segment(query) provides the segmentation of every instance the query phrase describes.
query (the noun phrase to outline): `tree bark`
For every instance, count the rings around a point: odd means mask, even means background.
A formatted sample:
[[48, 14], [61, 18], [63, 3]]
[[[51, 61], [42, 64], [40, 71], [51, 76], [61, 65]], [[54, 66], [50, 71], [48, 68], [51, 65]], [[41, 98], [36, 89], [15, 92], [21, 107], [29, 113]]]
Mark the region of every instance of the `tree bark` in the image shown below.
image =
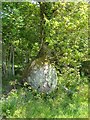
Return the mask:
[[15, 75], [14, 64], [14, 47], [12, 45], [12, 75], [14, 76]]
[[2, 56], [2, 76], [6, 77], [6, 50], [4, 44], [2, 50], [3, 51]]
[[40, 5], [40, 38], [41, 46], [44, 42], [45, 38], [45, 34], [44, 27], [45, 21], [44, 17], [45, 13], [44, 14], [45, 10], [45, 3], [41, 2], [39, 3]]
[[39, 45], [40, 43], [40, 48], [39, 52], [37, 56], [37, 58], [39, 57], [43, 57], [41, 56], [45, 54], [42, 52], [44, 52], [45, 38], [45, 18], [44, 20], [45, 12], [45, 3], [41, 2], [39, 2], [40, 8], [40, 41]]
[[10, 45], [10, 49], [8, 62], [8, 74], [10, 78], [11, 76], [11, 62], [12, 52], [11, 47]]

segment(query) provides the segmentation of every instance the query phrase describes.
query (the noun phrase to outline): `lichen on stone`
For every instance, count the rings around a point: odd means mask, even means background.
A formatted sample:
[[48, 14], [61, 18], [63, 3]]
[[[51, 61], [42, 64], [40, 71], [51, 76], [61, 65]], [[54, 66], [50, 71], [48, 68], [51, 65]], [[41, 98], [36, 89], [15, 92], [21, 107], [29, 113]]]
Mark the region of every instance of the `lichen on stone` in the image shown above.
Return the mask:
[[31, 68], [30, 73], [28, 77], [28, 81], [31, 86], [40, 92], [49, 93], [54, 90], [57, 84], [57, 75], [55, 67], [51, 65], [49, 61], [45, 59], [44, 60], [41, 58], [39, 59], [38, 59], [31, 64]]

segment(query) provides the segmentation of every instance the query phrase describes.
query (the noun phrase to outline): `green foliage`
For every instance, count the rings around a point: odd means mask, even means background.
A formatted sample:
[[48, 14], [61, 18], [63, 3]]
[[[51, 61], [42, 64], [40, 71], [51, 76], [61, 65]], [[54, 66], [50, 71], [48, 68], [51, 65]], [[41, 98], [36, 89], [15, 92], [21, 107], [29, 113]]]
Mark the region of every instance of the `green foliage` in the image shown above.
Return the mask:
[[[45, 21], [44, 29], [45, 33], [45, 41], [49, 42], [49, 50], [53, 54], [49, 55], [51, 61], [56, 62], [57, 60], [56, 67], [60, 69], [60, 66], [68, 66], [77, 67], [79, 68], [81, 64], [81, 61], [86, 60], [87, 60], [88, 48], [88, 12], [87, 3], [80, 2], [78, 3], [70, 2], [72, 3], [66, 3], [59, 2], [55, 3], [44, 3], [45, 5], [45, 13], [44, 17]], [[38, 53], [40, 45], [40, 10], [39, 5], [38, 3], [34, 4], [30, 3], [3, 3], [2, 7], [3, 9], [2, 19], [3, 23], [3, 48], [6, 54], [6, 60], [9, 56], [10, 47], [13, 43], [15, 54], [15, 66], [16, 64], [19, 68], [19, 64], [23, 68], [25, 68], [26, 64], [34, 58]]]
[[[3, 88], [7, 91], [9, 86], [13, 86], [13, 89], [7, 95], [3, 95], [1, 100], [2, 106], [2, 116], [9, 118], [39, 118], [37, 117], [44, 118], [75, 118], [88, 117], [88, 99], [87, 101], [88, 95], [87, 96], [88, 91], [87, 88], [88, 80], [87, 75], [88, 77], [90, 73], [88, 68], [82, 69], [83, 66], [88, 66], [88, 57], [87, 59], [88, 53], [88, 7], [87, 3], [81, 2], [77, 3], [71, 2], [59, 2], [41, 3], [45, 5], [44, 18], [45, 24], [43, 24], [43, 29], [45, 33], [45, 42], [49, 42], [48, 48], [44, 51], [47, 55], [50, 62], [52, 64], [56, 67], [58, 75], [58, 84], [56, 90], [50, 94], [46, 95], [47, 94], [41, 94], [36, 91], [31, 89], [30, 86], [27, 90], [27, 82], [24, 83], [24, 88], [18, 87], [15, 82], [20, 82], [23, 71], [26, 66], [30, 67], [30, 62], [34, 60], [40, 51], [41, 45], [41, 37], [40, 33], [41, 27], [40, 9], [40, 5], [38, 2], [34, 3], [26, 2], [2, 2], [2, 18], [3, 34], [2, 32], [3, 38], [3, 61], [5, 64], [5, 69], [6, 73], [3, 77]], [[10, 55], [12, 50], [11, 47], [13, 47], [14, 51], [14, 62], [15, 76], [8, 76], [8, 72], [12, 65], [12, 58]], [[28, 73], [29, 69], [24, 72]], [[84, 72], [88, 74], [84, 74]], [[7, 90], [6, 88], [7, 85]]]

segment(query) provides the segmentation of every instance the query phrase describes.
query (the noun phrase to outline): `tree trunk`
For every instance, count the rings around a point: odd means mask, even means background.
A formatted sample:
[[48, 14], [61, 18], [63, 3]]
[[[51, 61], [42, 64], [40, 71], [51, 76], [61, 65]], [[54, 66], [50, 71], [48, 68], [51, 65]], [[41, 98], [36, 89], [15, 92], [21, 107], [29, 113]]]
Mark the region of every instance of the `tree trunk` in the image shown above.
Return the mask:
[[37, 58], [40, 57], [42, 57], [43, 53], [43, 49], [45, 42], [45, 29], [44, 31], [45, 27], [45, 18], [44, 20], [45, 12], [45, 3], [41, 2], [39, 2], [40, 8], [40, 50], [37, 56]]
[[2, 50], [3, 51], [2, 56], [2, 76], [6, 77], [6, 50], [4, 44]]
[[36, 59], [31, 60], [30, 64], [27, 66], [23, 73], [23, 78], [26, 78], [28, 75], [28, 71], [30, 67], [30, 66], [34, 60], [43, 56], [44, 54], [43, 55], [44, 51], [45, 37], [45, 29], [44, 31], [45, 25], [45, 21], [44, 17], [45, 13], [45, 3], [41, 2], [39, 2], [40, 8], [40, 34], [39, 39], [40, 37], [39, 45], [40, 43], [40, 49], [38, 55], [34, 58]]
[[6, 52], [7, 50], [6, 55], [6, 76], [4, 77], [8, 77], [8, 51], [6, 47]]
[[39, 5], [40, 3], [40, 38], [41, 46], [44, 42], [45, 38], [45, 34], [44, 27], [45, 21], [44, 17], [45, 13], [44, 14], [45, 10], [45, 3], [40, 2]]
[[10, 78], [11, 76], [11, 63], [12, 51], [11, 47], [10, 46], [10, 50], [8, 62], [8, 74]]
[[14, 64], [14, 47], [12, 47], [12, 75], [14, 76], [15, 75]]

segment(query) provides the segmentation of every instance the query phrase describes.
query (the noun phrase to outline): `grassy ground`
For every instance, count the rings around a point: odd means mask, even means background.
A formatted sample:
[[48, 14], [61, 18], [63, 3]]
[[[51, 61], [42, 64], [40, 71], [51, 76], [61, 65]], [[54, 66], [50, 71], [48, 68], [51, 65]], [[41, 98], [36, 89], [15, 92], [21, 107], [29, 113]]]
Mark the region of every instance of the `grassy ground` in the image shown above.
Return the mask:
[[5, 95], [4, 94], [1, 101], [2, 105], [2, 114], [4, 117], [11, 118], [87, 118], [88, 116], [88, 85], [86, 84], [84, 84], [79, 86], [79, 91], [74, 94], [73, 94], [72, 98], [68, 97], [66, 93], [65, 93], [60, 87], [58, 91], [56, 91], [52, 94], [45, 96], [44, 94], [40, 94], [34, 91], [33, 94], [30, 89], [24, 88], [19, 88], [18, 90], [14, 89], [11, 90], [11, 92], [9, 92], [7, 96]]

